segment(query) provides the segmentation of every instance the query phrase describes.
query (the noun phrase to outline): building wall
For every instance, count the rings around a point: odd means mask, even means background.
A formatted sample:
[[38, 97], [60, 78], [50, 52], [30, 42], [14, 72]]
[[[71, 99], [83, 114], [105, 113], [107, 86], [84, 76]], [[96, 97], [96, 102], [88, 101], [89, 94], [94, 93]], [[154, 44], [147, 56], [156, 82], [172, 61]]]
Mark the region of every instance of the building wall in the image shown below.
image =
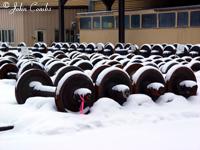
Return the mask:
[[[126, 42], [134, 43], [140, 45], [144, 44], [145, 43], [187, 43], [195, 44], [200, 43], [200, 29], [198, 28], [186, 28], [188, 29], [182, 28], [184, 29], [148, 29], [130, 30], [126, 30]], [[93, 43], [104, 42], [102, 43], [110, 42], [114, 43], [118, 42], [118, 31], [116, 30], [106, 30], [108, 31], [97, 30], [91, 31], [93, 30], [81, 30], [80, 35], [81, 42], [95, 42]]]
[[[181, 28], [176, 26], [175, 27], [169, 28], [163, 28], [159, 27], [155, 28], [134, 28], [126, 29], [125, 35], [125, 42], [135, 43], [136, 44], [141, 45], [145, 43], [189, 43], [193, 44], [200, 43], [200, 26], [196, 27], [192, 27], [190, 26]], [[112, 29], [90, 29], [92, 30], [82, 29], [80, 31], [80, 42], [104, 42], [102, 43], [110, 42], [114, 43], [118, 42], [118, 30], [116, 27]], [[199, 7], [198, 9], [191, 10], [193, 9], [185, 10], [186, 9], [181, 10], [159, 11], [152, 9], [145, 10], [131, 11], [126, 11], [126, 15], [140, 14], [148, 14], [163, 13], [174, 12], [174, 13], [187, 11], [190, 14], [191, 11], [200, 11]], [[88, 15], [90, 17], [93, 16], [117, 16], [118, 12], [116, 11], [112, 11], [114, 12], [104, 13], [99, 13], [101, 12], [92, 15]], [[88, 16], [83, 14], [82, 18]], [[157, 19], [157, 27], [158, 25], [158, 17]], [[189, 18], [189, 23], [190, 21], [190, 16]]]
[[[50, 12], [36, 12], [34, 13], [28, 12], [24, 14], [24, 38], [28, 45], [33, 45], [36, 41], [36, 32], [37, 30], [41, 30], [45, 31], [45, 41], [48, 45], [52, 43], [55, 39], [55, 30], [58, 30], [59, 26], [59, 23], [58, 10], [55, 10], [55, 9]], [[76, 14], [79, 12], [84, 11], [80, 9], [68, 9], [66, 10], [65, 11], [65, 29], [70, 29], [71, 27], [71, 23], [72, 21], [76, 21]]]
[[10, 15], [9, 10], [4, 9], [0, 9], [0, 30], [14, 30], [14, 43], [10, 43], [14, 45], [15, 45], [24, 40], [24, 32], [23, 28], [24, 28], [23, 22], [24, 18], [23, 13], [17, 13], [11, 14]]

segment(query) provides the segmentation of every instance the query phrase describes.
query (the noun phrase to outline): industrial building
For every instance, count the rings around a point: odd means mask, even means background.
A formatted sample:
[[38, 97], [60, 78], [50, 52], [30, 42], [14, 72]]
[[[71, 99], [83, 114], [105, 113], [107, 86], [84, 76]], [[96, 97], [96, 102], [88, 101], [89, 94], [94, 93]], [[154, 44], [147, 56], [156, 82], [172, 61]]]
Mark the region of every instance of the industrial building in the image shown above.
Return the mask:
[[[6, 3], [2, 0], [0, 2], [0, 41], [4, 42], [8, 42], [12, 45], [16, 45], [23, 40], [28, 45], [32, 45], [36, 42], [46, 42], [49, 46], [53, 41], [74, 42], [104, 42], [102, 43], [110, 42], [115, 43], [119, 41], [119, 26], [118, 11], [119, 7], [118, 0], [63, 0], [67, 3], [64, 6], [64, 22], [63, 30], [59, 31], [60, 27], [59, 22], [60, 18], [59, 13], [59, 0], [45, 0], [27, 1], [23, 0], [19, 2], [15, 2], [14, 0], [7, 0]], [[125, 42], [134, 43], [140, 45], [144, 43], [189, 43], [194, 44], [199, 43], [200, 35], [200, 2], [196, 1], [178, 0], [174, 1], [168, 0], [125, 0], [125, 11], [124, 9], [125, 15], [124, 19], [125, 21]], [[60, 34], [64, 34], [62, 40], [59, 39]], [[17, 10], [13, 10], [16, 6]]]
[[[152, 0], [144, 1], [146, 0], [125, 0], [125, 42], [134, 43], [140, 45], [146, 43], [190, 43], [194, 44], [199, 43], [200, 35], [200, 6], [200, 2], [196, 1], [182, 1], [178, 0], [176, 1], [164, 0], [160, 1]], [[113, 0], [106, 8], [106, 3], [100, 0], [94, 0], [91, 5], [92, 9], [92, 12], [84, 13], [79, 13], [78, 16], [80, 19], [80, 42], [104, 42], [102, 43], [109, 42], [115, 43], [119, 41], [118, 38], [118, 0]]]
[[[6, 3], [1, 0], [0, 3], [1, 8], [0, 9], [0, 41], [4, 42], [8, 42], [12, 45], [16, 45], [23, 40], [28, 45], [32, 45], [36, 42], [44, 42], [49, 45], [54, 41], [59, 41], [59, 32], [58, 34], [59, 26], [59, 19], [58, 4], [58, 0], [44, 0], [28, 1], [24, 0], [20, 1], [8, 0], [6, 1], [8, 6], [5, 7]], [[84, 0], [68, 0], [65, 6], [65, 19], [64, 30], [65, 28], [64, 34], [66, 42], [72, 42], [77, 41], [78, 29], [76, 17], [76, 14], [88, 10], [88, 2]], [[17, 10], [14, 10], [16, 6]]]

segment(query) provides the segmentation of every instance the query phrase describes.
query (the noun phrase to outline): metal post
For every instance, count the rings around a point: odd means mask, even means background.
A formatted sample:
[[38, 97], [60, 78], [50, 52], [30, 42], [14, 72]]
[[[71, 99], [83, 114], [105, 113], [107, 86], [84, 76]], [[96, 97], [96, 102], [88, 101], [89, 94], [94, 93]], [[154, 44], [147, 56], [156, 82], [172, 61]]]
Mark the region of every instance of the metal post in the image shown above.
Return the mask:
[[118, 16], [119, 20], [118, 18], [119, 23], [118, 21], [119, 27], [119, 42], [121, 43], [125, 43], [125, 0], [117, 0], [119, 1], [118, 4], [119, 18]]
[[59, 40], [60, 42], [64, 42], [64, 6], [67, 1], [68, 0], [59, 0]]

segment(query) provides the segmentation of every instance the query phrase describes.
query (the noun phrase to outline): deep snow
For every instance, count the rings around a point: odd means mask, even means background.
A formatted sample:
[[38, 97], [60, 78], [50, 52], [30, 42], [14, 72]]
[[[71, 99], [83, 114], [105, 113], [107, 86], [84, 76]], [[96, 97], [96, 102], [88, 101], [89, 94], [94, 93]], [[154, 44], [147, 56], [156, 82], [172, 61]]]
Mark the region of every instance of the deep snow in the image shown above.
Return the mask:
[[[3, 132], [0, 133], [0, 150], [30, 150], [59, 149], [78, 150], [82, 149], [93, 150], [134, 150], [132, 149], [141, 150], [200, 150], [200, 94], [200, 87], [198, 90], [198, 96], [189, 97], [187, 101], [184, 97], [175, 95], [171, 93], [167, 93], [159, 98], [156, 104], [154, 103], [151, 98], [145, 95], [137, 94], [131, 95], [126, 103], [122, 106], [112, 100], [107, 98], [103, 98], [97, 101], [91, 109], [91, 113], [88, 115], [82, 115], [70, 113], [63, 113], [57, 112], [53, 98], [46, 98], [36, 97], [28, 99], [24, 105], [17, 105], [14, 94], [15, 82], [14, 80], [1, 80], [0, 83], [0, 125], [15, 125], [14, 130]], [[200, 82], [200, 72], [196, 74], [198, 78], [198, 85]]]

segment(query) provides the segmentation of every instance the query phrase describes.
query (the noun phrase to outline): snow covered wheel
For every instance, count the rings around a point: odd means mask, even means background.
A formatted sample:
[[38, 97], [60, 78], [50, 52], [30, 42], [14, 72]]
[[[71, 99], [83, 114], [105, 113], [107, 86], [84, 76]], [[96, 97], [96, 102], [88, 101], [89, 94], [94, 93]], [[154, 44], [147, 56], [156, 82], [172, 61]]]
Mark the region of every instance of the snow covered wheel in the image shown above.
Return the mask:
[[75, 58], [81, 58], [83, 60], [90, 60], [88, 56], [86, 55], [80, 55]]
[[63, 77], [59, 82], [57, 87], [53, 86], [51, 79], [44, 71], [35, 69], [30, 69], [32, 70], [25, 71], [20, 77], [17, 82], [15, 89], [15, 93], [16, 99], [19, 104], [24, 104], [28, 98], [37, 96], [48, 97], [55, 97], [55, 102], [58, 110], [62, 112], [76, 112], [87, 113], [95, 101], [95, 89], [92, 81], [88, 76], [83, 73], [79, 71], [73, 71], [66, 73]]
[[121, 64], [116, 64], [111, 66], [119, 68], [123, 69], [123, 65]]
[[59, 50], [57, 52], [56, 50], [53, 54], [53, 57], [57, 57], [56, 56], [61, 54], [65, 54], [63, 51]]
[[[51, 79], [44, 71], [36, 69], [31, 69], [27, 71], [26, 71], [22, 74], [21, 75], [18, 79], [16, 84], [15, 91], [16, 101], [17, 99], [18, 104], [24, 104], [28, 98], [36, 96], [38, 96], [38, 91], [34, 91], [33, 88], [30, 87], [30, 84], [33, 82], [38, 82], [42, 84], [42, 85], [53, 86], [52, 80]], [[46, 97], [50, 95], [49, 93], [44, 92], [40, 92], [40, 94], [44, 95]]]
[[17, 74], [17, 78], [18, 77], [24, 72], [27, 70], [32, 69], [38, 69], [43, 70], [44, 69], [43, 65], [37, 62], [29, 62], [29, 61], [25, 63], [21, 65], [21, 66]]
[[103, 50], [103, 54], [107, 56], [109, 56], [113, 54], [114, 54], [114, 45], [111, 43], [107, 43], [104, 48]]
[[173, 67], [173, 66], [178, 64], [178, 62], [174, 61], [170, 61], [164, 64], [164, 65], [160, 67], [161, 72], [164, 74], [166, 74], [171, 67]]
[[98, 75], [96, 82], [96, 94], [98, 98], [106, 97], [114, 99], [117, 102], [122, 105], [127, 99], [130, 94], [131, 90], [132, 90], [131, 83], [130, 79], [128, 74], [121, 69], [114, 67], [110, 67], [105, 69]]
[[45, 66], [48, 61], [52, 60], [52, 58], [50, 57], [45, 57], [41, 58], [39, 62]]
[[138, 54], [143, 56], [144, 57], [149, 57], [151, 53], [151, 45], [147, 44], [143, 44], [145, 45], [142, 45], [138, 53]]
[[200, 61], [193, 61], [189, 63], [188, 66], [195, 72], [200, 71]]
[[126, 56], [129, 60], [130, 59], [136, 55], [131, 53], [130, 53]]
[[65, 66], [61, 68], [57, 71], [55, 76], [56, 76], [54, 80], [54, 85], [57, 86], [62, 77], [67, 73], [71, 71], [76, 71], [74, 70], [79, 71], [84, 71], [80, 68], [75, 66]]
[[197, 80], [193, 72], [190, 68], [183, 66], [179, 65], [175, 65], [177, 66], [174, 66], [167, 72], [166, 77], [166, 85], [168, 92], [170, 92], [174, 93], [178, 95], [183, 95], [181, 96], [187, 97], [191, 96], [196, 95], [198, 86], [197, 85]]
[[129, 64], [124, 67], [123, 70], [126, 71], [129, 75], [131, 79], [131, 76], [140, 68], [144, 66], [142, 64], [134, 63], [133, 64]]
[[50, 64], [55, 62], [59, 62], [59, 60], [53, 58], [51, 59], [50, 60], [46, 62], [45, 67], [49, 66]]
[[120, 62], [115, 60], [112, 60], [108, 61], [104, 64], [112, 66], [118, 64], [120, 64]]
[[0, 79], [16, 79], [16, 75], [18, 71], [18, 69], [15, 64], [5, 64], [1, 66], [0, 69]]
[[12, 52], [7, 52], [3, 54], [2, 57], [11, 56], [17, 58], [19, 57], [14, 53]]
[[79, 61], [83, 60], [80, 58], [74, 58], [76, 59], [72, 59], [69, 64], [69, 65], [73, 65]]
[[38, 52], [33, 52], [32, 55], [37, 58], [43, 58], [43, 57], [42, 53]]
[[95, 97], [94, 92], [95, 94], [95, 89], [93, 83], [91, 79], [83, 73], [79, 71], [71, 71], [64, 75], [62, 79], [59, 81], [58, 86], [56, 90], [56, 104], [58, 111], [65, 112], [78, 112], [80, 111], [81, 101], [82, 97], [84, 100], [83, 113], [87, 113], [88, 112], [90, 107], [92, 106], [95, 101]]
[[181, 58], [187, 61], [187, 62], [191, 62], [192, 61], [192, 57], [188, 56], [185, 56]]
[[113, 60], [118, 56], [120, 55], [116, 53], [112, 54], [110, 57], [109, 55], [109, 59]]
[[176, 53], [176, 48], [172, 45], [168, 45], [164, 47], [163, 56], [164, 57], [168, 57]]
[[18, 61], [18, 59], [12, 56], [5, 56], [4, 58], [9, 60], [16, 64]]
[[155, 46], [154, 44], [151, 50], [151, 55], [158, 55], [162, 56], [164, 49], [163, 51], [163, 46], [159, 44], [155, 44]]
[[103, 60], [103, 58], [99, 57], [94, 59], [90, 62], [94, 65], [95, 65], [99, 62]]
[[69, 58], [64, 54], [59, 54], [54, 57], [57, 59]]
[[91, 77], [94, 83], [95, 83], [98, 76], [103, 70], [110, 67], [109, 65], [103, 65], [93, 68], [92, 72]]
[[51, 76], [55, 75], [56, 71], [58, 71], [61, 67], [66, 66], [66, 64], [62, 62], [57, 61], [59, 62], [56, 61], [52, 63], [46, 67], [46, 70], [49, 76]]
[[133, 85], [133, 93], [139, 93], [149, 95], [154, 100], [155, 100], [165, 92], [165, 81], [160, 71], [154, 67], [150, 66], [146, 66], [139, 68], [132, 77]]
[[81, 60], [79, 61], [73, 65], [79, 67], [84, 70], [92, 70], [93, 68], [92, 62], [91, 64], [90, 61], [86, 60]]
[[4, 58], [0, 60], [0, 66], [4, 65], [2, 64], [13, 63], [11, 60], [7, 59], [4, 59]]

